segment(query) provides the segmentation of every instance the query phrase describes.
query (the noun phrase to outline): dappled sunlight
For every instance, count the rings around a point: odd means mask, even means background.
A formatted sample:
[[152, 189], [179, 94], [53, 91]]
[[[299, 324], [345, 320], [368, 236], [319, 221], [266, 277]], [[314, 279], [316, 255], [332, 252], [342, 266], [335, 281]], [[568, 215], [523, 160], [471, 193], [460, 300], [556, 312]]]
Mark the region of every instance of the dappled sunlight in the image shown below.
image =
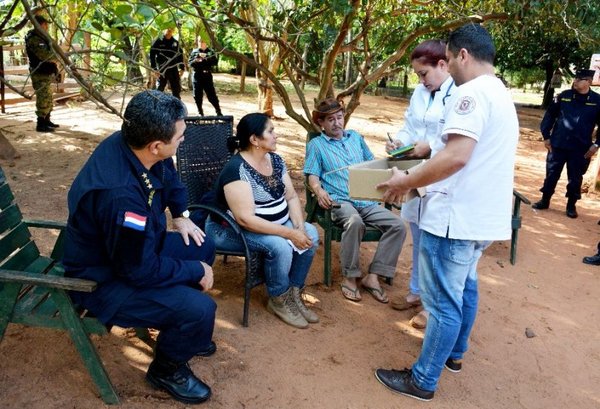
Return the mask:
[[591, 400], [596, 402], [596, 407], [600, 407], [600, 394], [597, 389], [595, 391], [590, 389], [580, 389], [581, 394], [586, 396]]
[[215, 327], [228, 330], [235, 330], [240, 328], [240, 325], [232, 323], [231, 321], [222, 319], [220, 318], [216, 318], [215, 321]]
[[316, 297], [316, 295], [311, 294], [305, 291], [304, 290], [303, 297], [304, 302], [312, 306], [312, 305], [316, 305], [320, 303], [321, 303], [320, 299]]
[[424, 330], [420, 330], [416, 329], [409, 324], [409, 321], [402, 321], [398, 320], [393, 323], [393, 326], [398, 329], [402, 333], [418, 339], [423, 340], [424, 336]]
[[505, 287], [511, 285], [511, 283], [505, 282], [502, 277], [497, 277], [489, 275], [483, 275], [479, 274], [478, 277], [479, 282], [484, 283], [488, 285], [499, 286]]
[[79, 151], [83, 150], [79, 147], [74, 145], [68, 144], [64, 145], [63, 146], [63, 150], [67, 151], [68, 152], [72, 152]]
[[140, 351], [138, 348], [131, 346], [125, 346], [121, 348], [121, 350], [124, 356], [128, 361], [130, 365], [140, 370], [145, 372], [148, 368], [149, 365], [152, 360], [152, 352], [150, 351], [149, 355], [140, 353]]

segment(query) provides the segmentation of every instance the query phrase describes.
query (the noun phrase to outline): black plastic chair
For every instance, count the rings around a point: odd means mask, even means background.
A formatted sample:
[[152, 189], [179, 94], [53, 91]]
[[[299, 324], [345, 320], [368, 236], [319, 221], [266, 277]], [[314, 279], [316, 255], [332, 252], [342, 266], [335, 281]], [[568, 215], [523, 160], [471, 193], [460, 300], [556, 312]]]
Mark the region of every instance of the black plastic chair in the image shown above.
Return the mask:
[[179, 175], [188, 192], [188, 207], [191, 212], [201, 210], [221, 216], [241, 238], [244, 245], [244, 250], [240, 252], [225, 251], [218, 248], [216, 250], [217, 254], [225, 256], [224, 262], [228, 256], [237, 256], [245, 258], [246, 268], [244, 296], [243, 318], [242, 323], [247, 328], [250, 302], [250, 290], [264, 282], [263, 256], [259, 252], [251, 252], [246, 243], [243, 231], [231, 216], [223, 212], [208, 201], [205, 195], [213, 189], [215, 182], [224, 166], [231, 157], [227, 147], [227, 139], [233, 136], [233, 116], [210, 116], [208, 117], [189, 117], [185, 119], [186, 125], [184, 140], [179, 146], [177, 154], [177, 166]]

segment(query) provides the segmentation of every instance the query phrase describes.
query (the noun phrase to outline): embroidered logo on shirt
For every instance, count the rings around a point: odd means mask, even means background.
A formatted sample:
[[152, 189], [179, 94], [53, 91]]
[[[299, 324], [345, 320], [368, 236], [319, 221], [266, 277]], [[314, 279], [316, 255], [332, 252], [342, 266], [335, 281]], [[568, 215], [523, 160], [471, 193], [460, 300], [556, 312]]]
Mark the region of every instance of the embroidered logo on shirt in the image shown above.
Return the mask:
[[471, 113], [475, 108], [476, 104], [474, 99], [469, 96], [465, 96], [461, 98], [456, 102], [454, 109], [457, 114], [464, 115]]
[[145, 229], [147, 217], [139, 215], [135, 213], [131, 212], [125, 212], [125, 219], [124, 217], [123, 227], [127, 227], [136, 230], [140, 231], [144, 231]]

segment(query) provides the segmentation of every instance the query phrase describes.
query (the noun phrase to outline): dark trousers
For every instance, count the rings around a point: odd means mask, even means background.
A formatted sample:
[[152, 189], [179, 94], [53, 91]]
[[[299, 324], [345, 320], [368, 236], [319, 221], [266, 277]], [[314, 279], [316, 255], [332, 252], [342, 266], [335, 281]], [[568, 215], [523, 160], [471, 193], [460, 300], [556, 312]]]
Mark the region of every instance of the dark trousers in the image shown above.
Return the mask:
[[221, 115], [221, 112], [217, 95], [215, 89], [212, 75], [210, 72], [204, 73], [195, 72], [193, 79], [193, 95], [200, 115], [203, 115], [203, 111], [202, 107], [203, 101], [203, 93], [205, 93], [209, 102], [213, 105], [217, 115]]
[[553, 195], [558, 181], [560, 177], [565, 164], [567, 167], [567, 173], [568, 179], [566, 197], [575, 201], [581, 199], [581, 188], [583, 177], [589, 166], [590, 160], [584, 158], [585, 152], [575, 151], [552, 147], [552, 152], [548, 152], [546, 162], [546, 177], [543, 186], [540, 190], [543, 194], [549, 197]]
[[[141, 288], [137, 289], [133, 295], [124, 301], [110, 323], [123, 327], [145, 327], [154, 328], [160, 331], [157, 341], [156, 349], [171, 361], [181, 363], [186, 362], [197, 353], [207, 348], [211, 341], [214, 327], [216, 304], [208, 295], [202, 292], [199, 286], [181, 284], [169, 287]], [[185, 246], [179, 233], [169, 232], [160, 255], [186, 260], [197, 260], [212, 264], [215, 257], [215, 251], [214, 242], [206, 236], [204, 244], [199, 247], [190, 239], [190, 246]]]
[[163, 92], [168, 82], [170, 87], [170, 88], [174, 97], [181, 99], [180, 95], [181, 91], [181, 84], [180, 80], [179, 71], [175, 68], [169, 68], [164, 74], [159, 76], [156, 85], [158, 91]]

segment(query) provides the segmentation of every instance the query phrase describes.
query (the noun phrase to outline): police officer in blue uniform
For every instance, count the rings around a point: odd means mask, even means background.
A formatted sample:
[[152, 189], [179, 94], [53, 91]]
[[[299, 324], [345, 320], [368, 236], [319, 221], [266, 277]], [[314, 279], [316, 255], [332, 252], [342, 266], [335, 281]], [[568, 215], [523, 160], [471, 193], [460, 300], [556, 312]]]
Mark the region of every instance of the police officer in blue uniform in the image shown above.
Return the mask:
[[163, 91], [168, 83], [174, 96], [180, 100], [181, 86], [181, 82], [180, 77], [185, 68], [183, 57], [183, 53], [178, 40], [173, 37], [174, 28], [167, 28], [162, 36], [155, 40], [151, 47], [150, 54], [150, 63], [152, 68], [159, 73], [159, 77], [156, 84], [157, 90]]
[[576, 75], [571, 89], [564, 91], [557, 96], [546, 112], [540, 126], [545, 146], [548, 151], [546, 162], [546, 176], [543, 186], [540, 190], [543, 194], [541, 200], [531, 205], [535, 209], [549, 209], [550, 201], [565, 164], [567, 168], [568, 182], [566, 195], [567, 199], [566, 215], [571, 218], [577, 218], [576, 203], [581, 197], [581, 188], [583, 177], [588, 168], [591, 158], [597, 151], [600, 144], [600, 134], [597, 130], [595, 142], [592, 144], [592, 134], [595, 126], [600, 127], [600, 95], [590, 89], [594, 74], [593, 70], [581, 69], [576, 71]]
[[[203, 291], [209, 290], [213, 283], [212, 263], [215, 256], [214, 243], [188, 218], [186, 190], [178, 178], [172, 158], [184, 137], [186, 108], [181, 101], [170, 95], [157, 91], [143, 91], [132, 98], [125, 111], [121, 129], [100, 143], [75, 179], [68, 195], [69, 214], [63, 263], [67, 276], [95, 280], [99, 285], [93, 293], [72, 292], [73, 301], [91, 312], [103, 323], [125, 327], [150, 327], [160, 330], [153, 359], [145, 377], [153, 386], [164, 389], [176, 399], [186, 403], [201, 403], [210, 397], [212, 389], [194, 375], [187, 363], [193, 356], [210, 356], [217, 350], [212, 338], [217, 304]], [[172, 213], [175, 232], [166, 231], [166, 207]]]
[[202, 105], [203, 103], [203, 93], [206, 93], [207, 98], [214, 108], [217, 116], [222, 116], [218, 98], [215, 89], [211, 70], [213, 66], [216, 66], [218, 62], [217, 57], [213, 50], [203, 41], [201, 41], [199, 47], [194, 49], [190, 55], [188, 63], [193, 71], [193, 95], [200, 116], [204, 116]]

